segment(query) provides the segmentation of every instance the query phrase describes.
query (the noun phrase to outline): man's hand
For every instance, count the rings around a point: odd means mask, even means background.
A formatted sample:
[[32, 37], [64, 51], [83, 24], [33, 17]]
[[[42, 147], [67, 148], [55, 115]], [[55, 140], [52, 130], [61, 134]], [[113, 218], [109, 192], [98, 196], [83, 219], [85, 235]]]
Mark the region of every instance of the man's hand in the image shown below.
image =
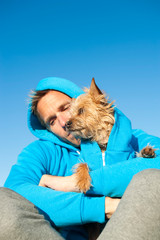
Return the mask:
[[44, 174], [46, 175], [43, 175], [39, 183], [39, 186], [47, 187], [53, 189], [57, 191], [72, 192], [79, 192], [79, 190], [76, 186], [76, 179], [75, 174], [74, 174], [70, 176], [63, 177], [59, 176], [55, 176]]
[[105, 214], [107, 219], [110, 219], [112, 215], [116, 210], [120, 201], [120, 199], [118, 198], [114, 198], [106, 197], [105, 200]]

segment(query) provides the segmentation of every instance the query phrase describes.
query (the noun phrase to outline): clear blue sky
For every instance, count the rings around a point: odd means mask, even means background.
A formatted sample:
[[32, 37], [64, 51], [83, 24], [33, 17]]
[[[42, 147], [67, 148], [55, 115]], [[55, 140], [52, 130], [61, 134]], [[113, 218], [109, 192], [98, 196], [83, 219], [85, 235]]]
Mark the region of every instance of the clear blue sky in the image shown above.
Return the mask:
[[111, 98], [116, 100], [116, 104], [132, 121], [133, 128], [141, 128], [149, 133], [160, 137], [160, 113], [159, 109], [160, 97], [160, 1], [152, 0], [115, 0], [111, 1], [105, 0], [90, 1], [84, 0], [79, 1], [71, 0], [47, 0], [43, 1], [39, 0], [29, 1], [8, 0], [4, 1], [0, 1], [0, 84], [1, 88], [0, 95], [1, 116], [0, 133], [1, 131], [0, 144], [1, 148], [0, 155], [0, 185], [3, 185], [12, 165], [16, 162], [17, 156], [23, 148], [35, 139], [31, 134], [27, 128], [26, 116], [27, 112], [27, 97], [30, 90], [35, 88], [39, 80], [45, 77], [52, 76], [64, 77], [73, 81], [81, 87], [89, 86], [92, 77], [94, 76], [99, 87], [105, 91]]

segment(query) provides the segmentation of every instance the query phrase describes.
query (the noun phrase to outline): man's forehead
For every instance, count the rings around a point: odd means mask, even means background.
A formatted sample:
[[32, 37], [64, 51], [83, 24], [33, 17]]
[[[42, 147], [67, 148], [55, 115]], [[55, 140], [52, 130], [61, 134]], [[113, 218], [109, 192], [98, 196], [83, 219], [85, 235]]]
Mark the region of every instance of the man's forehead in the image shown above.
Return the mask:
[[49, 91], [46, 95], [42, 97], [38, 103], [37, 108], [37, 109], [39, 113], [43, 118], [44, 120], [48, 119], [51, 115], [53, 115], [67, 104], [71, 102], [71, 98], [67, 95], [61, 92], [55, 91]]
[[43, 96], [41, 100], [43, 100], [40, 102], [45, 102], [50, 103], [48, 102], [53, 102], [55, 101], [56, 103], [60, 103], [67, 100], [71, 100], [71, 97], [70, 97], [64, 93], [58, 91], [52, 90], [50, 91], [44, 96]]

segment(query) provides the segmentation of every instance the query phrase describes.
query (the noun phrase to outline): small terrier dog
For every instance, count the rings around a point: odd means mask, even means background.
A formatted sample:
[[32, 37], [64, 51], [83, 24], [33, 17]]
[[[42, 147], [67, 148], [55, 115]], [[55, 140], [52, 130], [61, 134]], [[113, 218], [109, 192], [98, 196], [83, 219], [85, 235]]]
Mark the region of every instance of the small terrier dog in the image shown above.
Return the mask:
[[[70, 114], [71, 116], [69, 120], [66, 124], [66, 130], [70, 133], [77, 138], [84, 139], [88, 139], [91, 141], [96, 141], [98, 144], [102, 152], [106, 150], [109, 137], [113, 126], [115, 122], [114, 113], [114, 108], [113, 103], [115, 101], [109, 102], [105, 95], [97, 86], [95, 82], [94, 78], [93, 78], [89, 89], [85, 88], [85, 93], [81, 95], [77, 98], [72, 100], [70, 110]], [[89, 174], [89, 166], [85, 163], [81, 163], [74, 166], [75, 171], [77, 183], [77, 187], [81, 192], [86, 193], [90, 189], [91, 185], [91, 178]], [[99, 235], [101, 231], [101, 224], [97, 223], [92, 223], [87, 225], [89, 236], [89, 240], [95, 240]], [[137, 153], [137, 156], [142, 157], [155, 157], [155, 149], [148, 145], [139, 152], [141, 153]]]
[[[115, 122], [114, 113], [114, 108], [113, 103], [115, 101], [109, 102], [105, 95], [98, 87], [95, 82], [94, 78], [93, 78], [89, 89], [85, 88], [85, 93], [81, 95], [77, 98], [72, 100], [70, 110], [70, 114], [71, 116], [69, 120], [66, 124], [66, 130], [70, 133], [77, 138], [84, 139], [88, 139], [91, 141], [96, 141], [98, 144], [102, 152], [106, 150], [109, 137], [113, 126]], [[90, 189], [91, 185], [91, 179], [89, 173], [89, 166], [85, 163], [81, 163], [76, 166], [75, 170], [77, 179], [77, 186], [81, 192], [86, 193]], [[136, 157], [150, 158], [154, 158], [156, 149], [148, 145], [139, 152], [141, 153], [136, 153]]]

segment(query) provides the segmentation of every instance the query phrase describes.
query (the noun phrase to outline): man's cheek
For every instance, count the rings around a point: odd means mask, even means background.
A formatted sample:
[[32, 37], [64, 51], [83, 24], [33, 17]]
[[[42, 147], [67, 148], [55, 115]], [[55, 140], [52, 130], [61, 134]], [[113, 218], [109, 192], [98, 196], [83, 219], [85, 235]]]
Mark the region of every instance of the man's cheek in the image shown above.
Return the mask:
[[67, 121], [71, 116], [69, 108], [66, 112], [66, 115]]

